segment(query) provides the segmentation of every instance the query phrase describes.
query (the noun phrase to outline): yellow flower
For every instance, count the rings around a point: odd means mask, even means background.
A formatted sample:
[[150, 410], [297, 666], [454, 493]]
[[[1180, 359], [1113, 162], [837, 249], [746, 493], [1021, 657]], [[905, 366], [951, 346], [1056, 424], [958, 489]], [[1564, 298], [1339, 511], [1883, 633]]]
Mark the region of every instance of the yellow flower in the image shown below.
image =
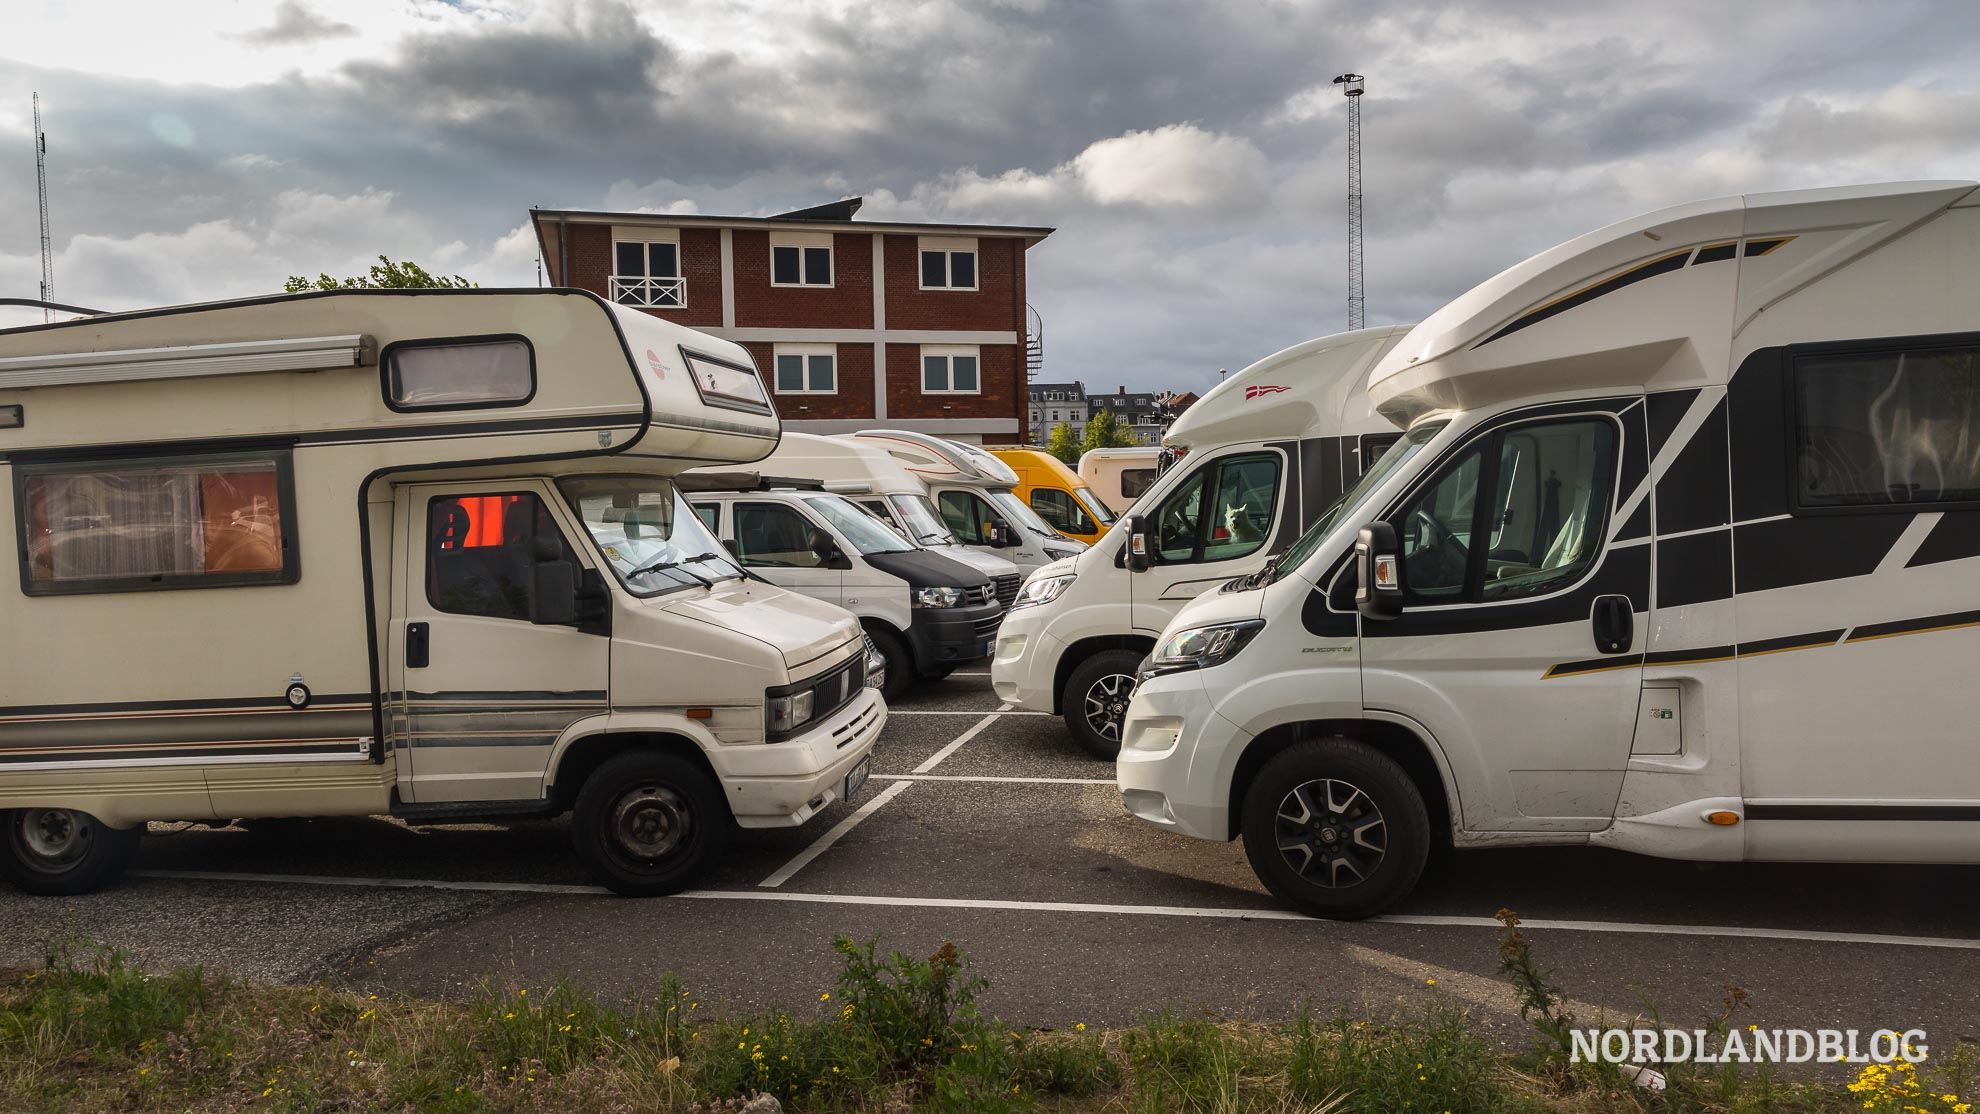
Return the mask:
[[519, 991], [518, 997], [526, 997], [528, 992], [526, 988]]
[[1086, 1026], [1084, 1022], [1075, 1023], [1075, 1031], [1082, 1032], [1086, 1030]]
[[359, 1020], [369, 1020], [375, 1016], [375, 1010], [367, 1010], [360, 1015]]
[[829, 992], [820, 994], [820, 1001], [825, 1001], [829, 1000], [831, 996]]
[[1427, 978], [1426, 981], [1426, 985], [1434, 986], [1437, 981], [1433, 978]]

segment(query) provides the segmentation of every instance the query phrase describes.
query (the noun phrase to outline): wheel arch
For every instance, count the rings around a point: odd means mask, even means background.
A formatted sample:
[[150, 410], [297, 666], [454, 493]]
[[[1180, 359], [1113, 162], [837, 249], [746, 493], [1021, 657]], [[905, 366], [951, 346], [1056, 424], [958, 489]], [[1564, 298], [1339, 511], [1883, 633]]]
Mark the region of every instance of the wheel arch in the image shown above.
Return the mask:
[[[585, 781], [606, 762], [621, 754], [638, 751], [675, 754], [694, 764], [720, 786], [722, 778], [699, 743], [685, 734], [658, 728], [643, 728], [615, 731], [600, 731], [574, 739], [563, 748], [549, 771], [550, 780], [546, 787], [546, 796], [563, 812], [573, 807]], [[725, 806], [727, 794], [722, 793]]]
[[1339, 736], [1367, 744], [1397, 762], [1423, 795], [1435, 837], [1448, 847], [1457, 823], [1455, 788], [1432, 743], [1404, 724], [1378, 719], [1349, 718], [1306, 721], [1279, 725], [1258, 734], [1239, 756], [1229, 786], [1227, 839], [1237, 839], [1241, 832], [1243, 797], [1260, 769], [1273, 757], [1299, 741]]
[[1065, 689], [1071, 674], [1093, 654], [1109, 650], [1126, 650], [1146, 654], [1154, 649], [1154, 639], [1150, 636], [1135, 634], [1111, 634], [1083, 638], [1069, 644], [1060, 654], [1056, 665], [1052, 692], [1052, 714], [1063, 714]]

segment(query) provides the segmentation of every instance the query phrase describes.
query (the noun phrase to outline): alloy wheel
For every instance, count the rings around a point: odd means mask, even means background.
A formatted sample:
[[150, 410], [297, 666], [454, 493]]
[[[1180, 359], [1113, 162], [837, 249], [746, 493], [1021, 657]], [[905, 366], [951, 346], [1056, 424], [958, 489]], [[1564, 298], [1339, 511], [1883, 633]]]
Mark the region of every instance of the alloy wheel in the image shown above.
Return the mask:
[[1099, 737], [1118, 742], [1126, 711], [1135, 683], [1135, 677], [1123, 674], [1108, 674], [1097, 678], [1085, 693], [1083, 715], [1088, 725]]
[[1379, 866], [1387, 852], [1387, 825], [1382, 813], [1369, 796], [1353, 784], [1336, 778], [1307, 781], [1288, 792], [1279, 804], [1276, 820], [1277, 848], [1295, 873], [1308, 881], [1327, 888], [1347, 888], [1364, 882]]

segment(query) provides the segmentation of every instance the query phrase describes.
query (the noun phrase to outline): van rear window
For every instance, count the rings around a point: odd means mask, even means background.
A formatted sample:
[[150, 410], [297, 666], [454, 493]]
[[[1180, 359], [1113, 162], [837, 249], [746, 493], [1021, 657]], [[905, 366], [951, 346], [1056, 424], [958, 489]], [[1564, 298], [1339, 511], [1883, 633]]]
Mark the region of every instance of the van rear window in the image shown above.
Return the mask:
[[23, 590], [31, 595], [209, 587], [295, 582], [299, 575], [294, 539], [293, 488], [287, 453], [24, 466], [16, 473], [16, 507], [22, 532]]
[[1802, 356], [1795, 362], [1796, 507], [1800, 509], [1911, 507], [1980, 503], [1980, 346], [1952, 348], [1922, 348]]

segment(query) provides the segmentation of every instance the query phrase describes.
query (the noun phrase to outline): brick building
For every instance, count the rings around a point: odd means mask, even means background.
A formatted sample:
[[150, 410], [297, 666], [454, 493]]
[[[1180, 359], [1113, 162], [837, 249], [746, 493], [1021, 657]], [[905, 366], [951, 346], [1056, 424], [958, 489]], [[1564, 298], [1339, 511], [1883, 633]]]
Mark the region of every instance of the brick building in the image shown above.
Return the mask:
[[974, 442], [1013, 444], [1027, 439], [1027, 376], [1040, 351], [1026, 303], [1025, 252], [1052, 232], [1051, 228], [854, 221], [859, 197], [769, 218], [541, 210], [530, 211], [551, 284], [573, 286], [745, 345], [769, 380], [786, 427], [810, 433], [841, 433], [882, 425]]

